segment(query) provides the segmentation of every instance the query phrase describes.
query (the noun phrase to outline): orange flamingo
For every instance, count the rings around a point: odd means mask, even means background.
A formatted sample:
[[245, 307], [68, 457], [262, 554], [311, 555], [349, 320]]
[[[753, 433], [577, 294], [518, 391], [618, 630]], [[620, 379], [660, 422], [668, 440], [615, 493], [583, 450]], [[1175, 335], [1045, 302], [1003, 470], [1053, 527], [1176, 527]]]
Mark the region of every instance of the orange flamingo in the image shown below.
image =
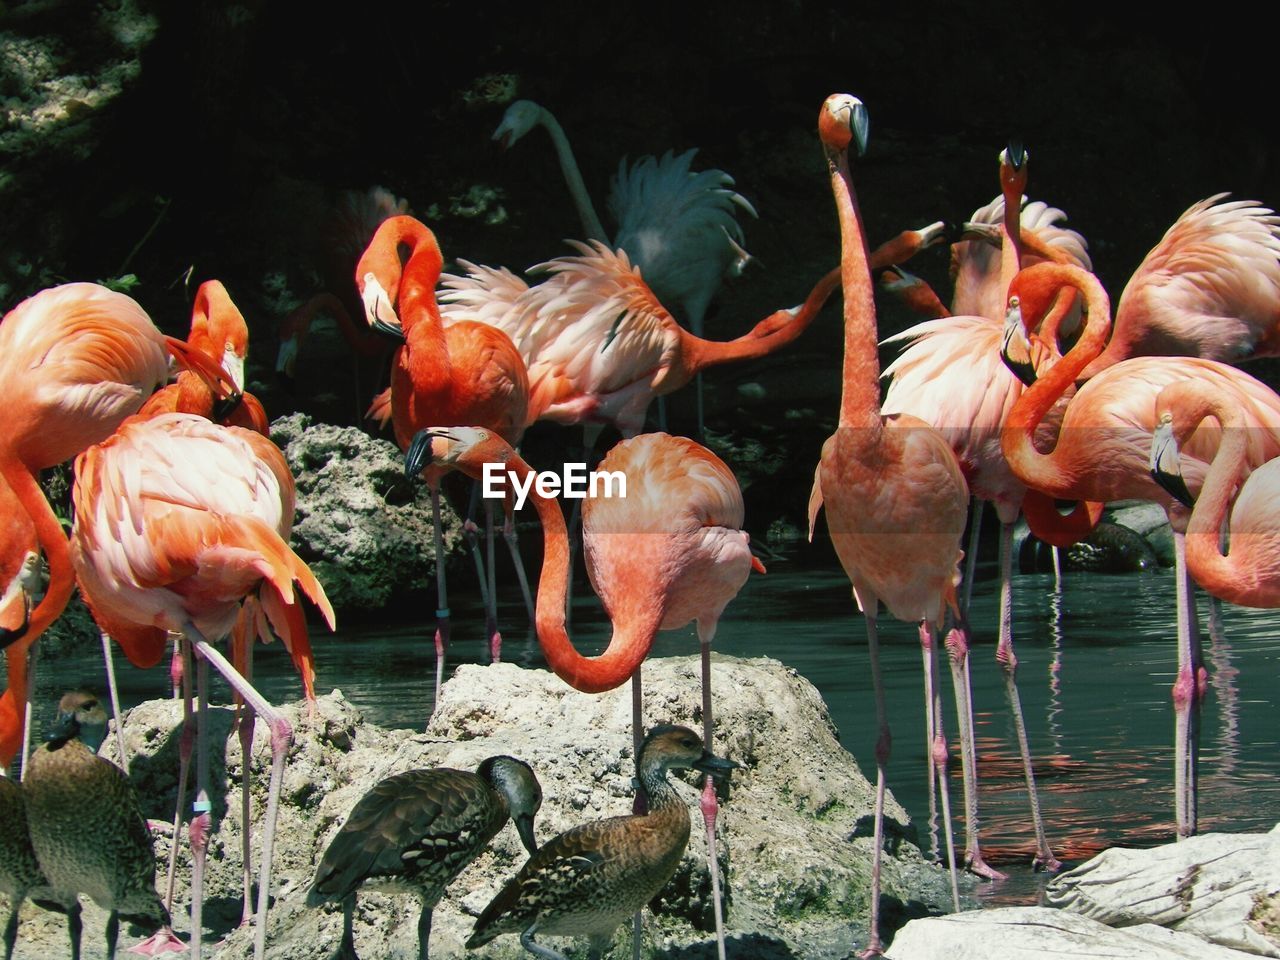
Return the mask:
[[[1242, 606], [1280, 608], [1280, 542], [1280, 458], [1256, 466], [1249, 463], [1245, 417], [1232, 397], [1200, 381], [1182, 380], [1161, 389], [1156, 402], [1157, 425], [1153, 434], [1151, 464], [1155, 480], [1192, 511], [1185, 538], [1187, 570], [1193, 579], [1213, 596]], [[1193, 500], [1181, 474], [1179, 448], [1206, 417], [1216, 417], [1222, 429], [1222, 441], [1201, 486], [1199, 497]], [[1228, 519], [1229, 502], [1228, 555], [1223, 552], [1221, 534]]]
[[210, 280], [201, 284], [194, 299], [188, 344], [205, 355], [213, 365], [220, 366], [232, 383], [235, 391], [229, 411], [218, 395], [219, 391], [205, 378], [192, 371], [180, 371], [175, 382], [164, 387], [147, 400], [140, 412], [147, 415], [162, 412], [183, 412], [194, 413], [217, 422], [245, 427], [267, 435], [269, 424], [261, 403], [251, 394], [244, 393], [246, 359], [248, 343], [248, 328], [243, 316], [220, 281]]
[[[968, 239], [952, 246], [955, 316], [920, 323], [884, 341], [907, 345], [882, 376], [891, 379], [880, 407], [885, 415], [908, 413], [930, 423], [950, 442], [974, 497], [962, 608], [967, 608], [984, 502], [992, 502], [1000, 522], [1000, 613], [996, 659], [1001, 666], [1028, 789], [1036, 841], [1035, 864], [1051, 871], [1061, 868], [1045, 835], [1017, 685], [1012, 630], [1012, 535], [1027, 489], [1012, 473], [1000, 448], [1000, 429], [1024, 387], [1000, 359], [1004, 293], [1024, 260], [1040, 262], [1042, 257], [1023, 253], [1023, 236], [1033, 236], [1056, 257], [1089, 268], [1085, 239], [1060, 225], [1066, 214], [1041, 202], [1022, 205], [1028, 172], [1028, 153], [1015, 144], [999, 153], [1001, 197], [975, 212], [969, 225], [999, 224], [1000, 256], [986, 243]], [[1005, 876], [984, 862], [978, 832], [976, 757], [970, 704], [956, 702], [965, 775], [966, 866], [991, 879]], [[952, 633], [948, 645], [954, 671], [968, 672], [968, 641], [964, 630]], [[1064, 404], [1059, 404], [1037, 432], [1041, 442], [1050, 442]], [[1060, 307], [1079, 313], [1072, 299], [1064, 298]], [[968, 686], [956, 675], [957, 690]]]
[[[371, 327], [403, 331], [404, 345], [396, 354], [391, 381], [391, 409], [395, 438], [405, 450], [417, 431], [430, 426], [480, 425], [491, 430], [513, 445], [518, 442], [529, 421], [529, 380], [524, 361], [507, 334], [482, 322], [460, 321], [445, 328], [433, 293], [442, 265], [442, 256], [433, 232], [410, 216], [396, 216], [383, 221], [356, 267], [356, 280]], [[436, 692], [442, 682], [444, 657], [449, 637], [450, 613], [448, 609], [439, 486], [444, 470], [431, 466], [425, 475], [432, 495], [438, 599], [436, 645]], [[489, 641], [493, 658], [498, 659], [501, 639], [494, 619], [495, 589], [489, 585]], [[402, 266], [399, 250], [402, 245], [411, 248], [409, 258]]]
[[[1110, 304], [1105, 292], [1094, 275], [1073, 266], [1046, 263], [1030, 267], [1018, 274], [1010, 288], [1006, 336], [1010, 343], [1032, 331], [1065, 285], [1074, 288], [1085, 300], [1086, 322], [1077, 344], [1023, 393], [1008, 416], [1002, 434], [1002, 448], [1016, 476], [1029, 486], [1052, 497], [1090, 501], [1076, 510], [1094, 520], [1102, 502], [1139, 498], [1160, 503], [1167, 511], [1175, 535], [1179, 669], [1173, 692], [1175, 708], [1175, 819], [1179, 837], [1196, 832], [1196, 728], [1205, 679], [1198, 648], [1192, 592], [1186, 574], [1184, 534], [1188, 517], [1186, 508], [1155, 482], [1149, 472], [1150, 433], [1155, 429], [1155, 400], [1160, 390], [1179, 379], [1198, 378], [1230, 396], [1248, 425], [1249, 460], [1256, 465], [1280, 454], [1280, 398], [1266, 386], [1236, 368], [1214, 361], [1188, 357], [1138, 357], [1116, 364], [1089, 380], [1068, 404], [1053, 452], [1041, 454], [1031, 439], [1045, 413], [1102, 350], [1110, 328]], [[1183, 449], [1183, 469], [1193, 488], [1197, 490], [1218, 446], [1220, 430], [1203, 422]]]
[[885, 771], [891, 745], [879, 660], [876, 624], [878, 608], [882, 602], [894, 617], [918, 624], [925, 668], [931, 754], [940, 783], [954, 900], [959, 910], [946, 775], [946, 741], [943, 733], [934, 631], [948, 608], [955, 610], [960, 546], [967, 511], [968, 489], [955, 456], [945, 438], [925, 422], [909, 415], [884, 416], [881, 412], [875, 310], [863, 231], [849, 167], [848, 148], [852, 141], [862, 153], [867, 139], [867, 113], [861, 101], [845, 93], [826, 98], [817, 123], [827, 160], [841, 230], [845, 328], [841, 403], [837, 432], [824, 443], [810, 503], [811, 519], [824, 500], [831, 538], [866, 622], [879, 732], [876, 748], [877, 780], [868, 956], [883, 953], [879, 930], [879, 901]]
[[[538, 590], [537, 635], [549, 665], [566, 683], [583, 692], [603, 692], [632, 679], [634, 732], [637, 743], [642, 729], [639, 670], [659, 630], [678, 629], [695, 620], [701, 645], [704, 739], [711, 743], [710, 646], [724, 608], [737, 593], [752, 569], [764, 570], [749, 551], [747, 534], [741, 529], [744, 510], [740, 489], [730, 469], [710, 451], [689, 439], [658, 433], [638, 436], [615, 445], [597, 469], [618, 472], [626, 478], [626, 497], [589, 497], [583, 504], [583, 538], [589, 576], [615, 629], [606, 650], [597, 657], [583, 657], [574, 647], [566, 626], [566, 601], [570, 569], [568, 533], [558, 502], [533, 490], [531, 496], [543, 527], [546, 550]], [[479, 479], [486, 463], [497, 463], [523, 483], [533, 470], [499, 436], [484, 430], [454, 428], [423, 431], [410, 447], [405, 470], [412, 476], [428, 465], [446, 465]], [[723, 957], [723, 935], [714, 836], [717, 807], [714, 788], [709, 778], [704, 785], [702, 809], [706, 825], [719, 946]]]
[[6, 391], [8, 416], [0, 427], [0, 475], [26, 519], [17, 518], [17, 540], [10, 534], [3, 563], [12, 570], [14, 543], [24, 556], [32, 543], [23, 530], [27, 521], [49, 566], [49, 583], [43, 598], [16, 628], [0, 628], [0, 648], [22, 641], [9, 660], [10, 685], [0, 702], [0, 766], [9, 766], [22, 738], [21, 731], [30, 686], [25, 654], [45, 629], [62, 613], [75, 586], [66, 536], [37, 482], [37, 472], [67, 460], [106, 437], [168, 379], [168, 356], [212, 379], [226, 378], [199, 353], [175, 338], [163, 336], [135, 300], [93, 283], [71, 283], [41, 291], [13, 308], [0, 323], [0, 382]]
[[[294, 481], [281, 451], [254, 431], [219, 426], [193, 414], [172, 413], [130, 420], [104, 442], [86, 450], [76, 461], [72, 557], [84, 597], [102, 628], [117, 640], [135, 666], [153, 666], [164, 652], [168, 631], [180, 634], [187, 667], [194, 649], [201, 659], [196, 681], [199, 695], [197, 795], [190, 833], [195, 862], [192, 884], [192, 951], [201, 956], [203, 873], [209, 827], [208, 727], [205, 721], [207, 664], [211, 663], [271, 730], [272, 764], [260, 867], [255, 957], [263, 958], [276, 814], [285, 758], [292, 735], [291, 725], [210, 642], [230, 633], [240, 617], [248, 617], [248, 633], [269, 642], [273, 631], [281, 637], [302, 678], [307, 699], [314, 699], [314, 673], [305, 619], [294, 583], [318, 606], [332, 630], [334, 614], [319, 582], [287, 544], [294, 513]], [[183, 670], [189, 711], [190, 669]], [[179, 783], [185, 783], [185, 757]]]
[[614, 425], [625, 438], [641, 432], [650, 401], [683, 387], [705, 368], [763, 357], [791, 343], [804, 332], [839, 282], [836, 269], [820, 279], [802, 305], [773, 313], [740, 338], [726, 342], [706, 341], [678, 325], [622, 249], [615, 253], [597, 241], [590, 245], [570, 242], [580, 255], [557, 258], [530, 269], [550, 276], [532, 287], [508, 270], [459, 261], [467, 276], [444, 275], [440, 310], [447, 326], [467, 319], [487, 323], [507, 333], [526, 362], [530, 384], [529, 418], [588, 425], [588, 451], [603, 425]]

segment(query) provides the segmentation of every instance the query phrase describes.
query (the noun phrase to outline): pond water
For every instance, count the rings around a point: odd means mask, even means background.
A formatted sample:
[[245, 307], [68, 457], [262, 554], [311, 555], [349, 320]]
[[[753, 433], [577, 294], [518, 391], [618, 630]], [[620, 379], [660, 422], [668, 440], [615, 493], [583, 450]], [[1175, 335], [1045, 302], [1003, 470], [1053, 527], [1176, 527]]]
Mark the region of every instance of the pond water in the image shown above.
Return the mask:
[[[1172, 710], [1169, 693], [1175, 670], [1172, 573], [1167, 570], [1128, 576], [1067, 573], [1058, 592], [1051, 575], [1021, 575], [1015, 581], [1015, 633], [1020, 687], [1050, 841], [1061, 859], [1075, 863], [1110, 845], [1151, 845], [1172, 839]], [[839, 567], [812, 568], [793, 560], [773, 560], [768, 576], [753, 576], [726, 611], [714, 649], [737, 656], [773, 656], [794, 667], [822, 691], [844, 743], [874, 779], [875, 719], [863, 624]], [[1211, 684], [1202, 720], [1200, 830], [1264, 831], [1280, 820], [1280, 758], [1275, 679], [1280, 673], [1280, 612], [1224, 606], [1221, 637], [1205, 642]], [[1043, 879], [1028, 869], [1032, 842], [1024, 787], [994, 651], [997, 583], [979, 579], [970, 610], [976, 633], [972, 670], [980, 771], [983, 840], [988, 860], [1011, 875], [1008, 881], [984, 885], [978, 894], [989, 904], [1034, 903]], [[338, 687], [370, 720], [388, 727], [420, 727], [429, 709], [434, 658], [426, 630], [408, 625], [353, 629], [314, 637], [319, 691]], [[888, 772], [890, 788], [918, 825], [927, 819], [920, 655], [914, 627], [881, 619], [882, 657], [895, 748]], [[470, 584], [466, 572], [456, 576], [454, 663], [483, 661], [479, 611], [463, 594]], [[99, 657], [44, 666], [36, 683], [40, 718], [67, 682], [103, 682]], [[254, 670], [265, 694], [275, 701], [296, 698], [301, 690], [281, 647], [260, 649]], [[608, 638], [609, 626], [584, 580], [575, 595], [574, 635], [583, 651], [596, 652]], [[165, 694], [167, 670], [136, 671], [117, 658], [125, 706]], [[507, 659], [529, 664], [542, 662], [536, 644], [525, 639], [514, 591], [503, 609]], [[653, 655], [688, 655], [698, 648], [691, 629], [660, 634]], [[959, 761], [953, 745], [953, 812], [960, 818]], [[954, 743], [955, 711], [948, 701], [947, 726]], [[1202, 623], [1209, 612], [1201, 596]]]

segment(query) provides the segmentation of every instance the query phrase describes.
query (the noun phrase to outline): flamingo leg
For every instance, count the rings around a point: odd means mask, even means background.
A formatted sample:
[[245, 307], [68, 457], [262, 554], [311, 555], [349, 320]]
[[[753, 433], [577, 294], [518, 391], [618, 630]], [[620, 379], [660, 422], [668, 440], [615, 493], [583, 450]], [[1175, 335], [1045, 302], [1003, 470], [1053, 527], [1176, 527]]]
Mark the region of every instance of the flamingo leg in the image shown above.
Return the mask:
[[431, 489], [433, 522], [434, 552], [436, 565], [437, 583], [437, 629], [435, 634], [436, 672], [432, 713], [439, 698], [439, 693], [443, 680], [444, 665], [450, 630], [450, 613], [447, 601], [446, 566], [443, 542], [443, 526], [441, 512], [439, 485]]
[[961, 588], [960, 606], [961, 616], [964, 621], [968, 622], [969, 609], [976, 566], [976, 560], [980, 539], [981, 525], [985, 504], [983, 500], [973, 497], [971, 501], [970, 533]]
[[1056, 546], [1052, 546], [1051, 551], [1054, 579], [1054, 592], [1059, 595], [1062, 591], [1062, 573], [1061, 552], [1060, 548]]
[[930, 653], [929, 644], [924, 643], [925, 634], [921, 633], [921, 652], [925, 683], [924, 691], [925, 709], [925, 751], [928, 792], [928, 822], [930, 842], [931, 862], [940, 862], [939, 831], [937, 796], [937, 786], [931, 754], [933, 735], [936, 723], [934, 712], [934, 700], [929, 683]]
[[287, 752], [292, 739], [292, 728], [287, 719], [266, 700], [192, 625], [188, 624], [187, 633], [196, 638], [193, 642], [196, 650], [206, 663], [212, 664], [232, 687], [267, 724], [271, 733], [272, 765], [268, 791], [268, 800], [264, 820], [262, 846], [262, 862], [259, 877], [258, 901], [254, 956], [256, 960], [264, 960], [266, 945], [266, 914], [270, 899], [270, 878], [280, 791]]
[[107, 675], [109, 695], [115, 720], [115, 732], [121, 768], [127, 771], [129, 767], [129, 762], [123, 732], [123, 715], [120, 705], [118, 686], [114, 666], [114, 658], [109, 635], [101, 631], [100, 635], [103, 651], [105, 671]]
[[536, 607], [519, 547], [518, 537], [513, 510], [508, 503], [505, 510], [505, 515], [502, 534], [509, 550], [524, 601], [529, 620], [530, 630], [534, 629], [536, 618]]
[[876, 794], [874, 811], [873, 855], [868, 945], [860, 956], [864, 958], [883, 955], [883, 946], [879, 933], [881, 869], [883, 842], [883, 817], [886, 780], [885, 769], [891, 754], [892, 739], [888, 721], [879, 654], [875, 610], [871, 608], [865, 612], [869, 657], [873, 683], [878, 734], [875, 749], [877, 773]]
[[[636, 787], [636, 795], [633, 802], [633, 813], [638, 815], [648, 813], [647, 794], [639, 776], [638, 766], [641, 746], [643, 741], [643, 717], [642, 664], [639, 664], [632, 676], [633, 736], [633, 758], [637, 766]], [[637, 910], [633, 917], [632, 929], [633, 933], [633, 960], [640, 960], [641, 947], [643, 936], [643, 923], [641, 910]], [[521, 942], [528, 946], [522, 934]]]
[[1178, 670], [1172, 691], [1175, 713], [1175, 817], [1178, 840], [1194, 835], [1197, 831], [1197, 787], [1200, 709], [1205, 690], [1207, 675], [1201, 660], [1194, 602], [1194, 587], [1189, 577], [1185, 561], [1185, 534], [1174, 531], [1178, 649]]
[[1006, 875], [988, 865], [982, 855], [979, 826], [978, 779], [968, 651], [969, 645], [967, 633], [961, 626], [950, 630], [945, 641], [949, 654], [959, 730], [966, 827], [966, 848], [964, 858], [967, 870], [977, 875], [992, 880], [1006, 879]]
[[497, 626], [496, 574], [493, 501], [488, 498], [485, 502], [486, 524], [486, 546], [487, 576], [489, 588], [486, 606], [486, 630], [488, 638], [490, 658], [493, 664], [501, 661], [501, 636]]
[[[196, 761], [197, 790], [189, 830], [189, 840], [193, 855], [193, 868], [191, 888], [191, 953], [195, 960], [202, 960], [204, 878], [208, 839], [211, 828], [211, 804], [209, 790], [208, 714], [207, 689], [207, 663], [202, 660], [196, 667], [196, 682], [199, 705], [197, 710]], [[184, 674], [184, 684], [190, 684], [191, 671], [187, 670]], [[184, 635], [184, 642], [189, 648], [195, 642]], [[190, 655], [184, 651], [184, 664], [190, 665]]]
[[[713, 777], [708, 773], [704, 778], [704, 782], [700, 805], [706, 829], [708, 864], [712, 885], [713, 910], [716, 930], [718, 960], [725, 960], [725, 941], [723, 909], [715, 827], [719, 809]], [[702, 702], [704, 745], [708, 752], [712, 751], [712, 723], [710, 641], [710, 637], [701, 642], [702, 692]]]
[[932, 704], [932, 720], [930, 756], [938, 783], [954, 908], [955, 912], [959, 912], [960, 908], [954, 837], [949, 798], [948, 767], [948, 748], [943, 726], [937, 645], [931, 627], [923, 620], [919, 625], [920, 642], [926, 656], [925, 673], [926, 694]]
[[22, 778], [25, 778], [30, 754], [30, 743], [33, 724], [33, 709], [31, 699], [31, 694], [35, 686], [36, 667], [39, 657], [39, 644], [34, 644], [22, 655], [27, 657], [27, 670], [26, 689], [23, 694], [24, 702], [24, 728], [21, 761]]
[[1022, 707], [1016, 683], [1017, 658], [1013, 648], [1012, 631], [1012, 551], [1013, 523], [1002, 523], [1000, 534], [1000, 606], [999, 631], [996, 658], [1004, 673], [1005, 690], [1014, 725], [1024, 772], [1036, 840], [1036, 853], [1032, 863], [1035, 867], [1056, 873], [1063, 865], [1054, 855], [1046, 838]]
[[[177, 802], [173, 826], [164, 903], [166, 909], [171, 915], [175, 890], [177, 855], [180, 844], [182, 812], [185, 801], [188, 777], [195, 733], [195, 724], [192, 693], [189, 683], [183, 682], [182, 687], [184, 718], [179, 741], [179, 753], [180, 767], [177, 785]], [[177, 640], [179, 655], [184, 662], [184, 668], [179, 675], [187, 678], [191, 675], [190, 648], [179, 635]]]
[[[250, 765], [256, 719], [256, 713], [246, 704], [242, 704], [237, 733], [241, 748], [241, 829], [243, 884], [243, 899], [241, 925], [247, 924], [252, 917], [251, 818]], [[244, 647], [244, 677], [247, 682], [252, 682], [253, 640], [251, 635]]]
[[482, 605], [487, 609], [489, 602], [489, 585], [481, 552], [479, 548], [478, 527], [473, 520], [479, 504], [480, 494], [480, 485], [473, 482], [467, 517], [463, 524], [463, 534], [475, 565], [480, 588]]

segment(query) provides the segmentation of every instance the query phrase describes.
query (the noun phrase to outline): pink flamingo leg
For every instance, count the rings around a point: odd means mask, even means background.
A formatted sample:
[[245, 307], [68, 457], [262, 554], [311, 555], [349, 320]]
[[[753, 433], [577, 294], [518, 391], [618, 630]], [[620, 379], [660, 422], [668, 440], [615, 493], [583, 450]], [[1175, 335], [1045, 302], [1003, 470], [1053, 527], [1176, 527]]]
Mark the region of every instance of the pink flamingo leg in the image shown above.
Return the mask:
[[491, 663], [498, 663], [501, 659], [501, 636], [497, 626], [496, 568], [493, 500], [485, 500], [486, 524], [486, 550], [487, 576], [489, 587], [486, 605], [486, 630], [488, 638]]
[[[196, 729], [193, 709], [192, 692], [189, 683], [183, 681], [181, 691], [183, 698], [183, 724], [179, 742], [179, 752], [180, 766], [177, 789], [177, 805], [174, 818], [165, 897], [165, 909], [171, 913], [175, 889], [177, 856], [181, 834], [182, 812], [185, 801], [189, 770]], [[176, 640], [180, 662], [185, 661], [184, 669], [179, 670], [179, 677], [191, 677], [190, 646], [179, 636]]]
[[[643, 738], [643, 700], [641, 670], [643, 664], [639, 664], [632, 676], [633, 724], [633, 758], [637, 765], [636, 788], [636, 795], [633, 802], [633, 813], [637, 815], [648, 813], [647, 794], [639, 776], [638, 762]], [[642, 913], [638, 910], [633, 917], [633, 960], [640, 960], [641, 946], [643, 938], [643, 926]]]
[[879, 933], [881, 865], [883, 842], [883, 815], [886, 780], [885, 769], [891, 754], [892, 738], [888, 722], [879, 656], [875, 611], [867, 610], [865, 615], [870, 665], [872, 673], [878, 733], [875, 749], [877, 772], [876, 795], [874, 810], [873, 854], [868, 945], [860, 955], [862, 958], [883, 955], [883, 946]]
[[1001, 577], [999, 633], [996, 656], [1004, 675], [1006, 696], [1013, 720], [1026, 782], [1036, 840], [1036, 854], [1033, 860], [1034, 867], [1052, 872], [1062, 870], [1062, 864], [1053, 854], [1046, 837], [1020, 698], [1016, 683], [1017, 659], [1013, 649], [1012, 630], [1012, 549], [1013, 523], [1002, 523], [1000, 534], [1000, 573]]
[[127, 771], [129, 766], [129, 761], [123, 733], [123, 715], [120, 705], [118, 687], [114, 667], [114, 661], [110, 637], [105, 631], [100, 633], [103, 650], [104, 665], [108, 680], [108, 686], [115, 724], [115, 733], [120, 764], [121, 768]]
[[1003, 880], [1006, 875], [988, 865], [982, 855], [979, 824], [978, 781], [974, 725], [972, 708], [967, 635], [962, 628], [949, 630], [945, 641], [949, 654], [959, 730], [966, 827], [965, 865], [970, 872], [990, 880]]
[[[241, 704], [238, 722], [238, 736], [241, 747], [241, 833], [243, 876], [243, 899], [241, 925], [247, 924], [252, 917], [251, 819], [250, 766], [256, 715], [246, 704]], [[253, 643], [252, 638], [245, 645], [245, 680], [252, 683]]]
[[[212, 826], [209, 779], [207, 663], [202, 660], [196, 666], [196, 682], [199, 704], [196, 715], [197, 730], [196, 743], [196, 770], [197, 790], [189, 831], [189, 840], [193, 855], [193, 868], [191, 888], [191, 952], [195, 960], [202, 960], [204, 878], [208, 839]], [[185, 683], [190, 683], [190, 671], [185, 671]], [[183, 643], [194, 644], [188, 634]]]
[[[700, 807], [706, 829], [708, 864], [712, 885], [713, 910], [716, 930], [718, 960], [725, 960], [725, 938], [720, 876], [715, 829], [718, 812], [718, 804], [713, 777], [708, 773], [704, 778]], [[701, 642], [702, 694], [704, 745], [708, 752], [712, 752], [712, 709], [710, 679], [710, 637]]]
[[937, 776], [954, 909], [958, 913], [960, 908], [953, 827], [949, 799], [948, 766], [948, 750], [943, 725], [937, 648], [932, 629], [925, 621], [919, 623], [920, 643], [926, 654], [925, 673], [926, 696], [931, 703], [932, 729], [929, 755], [933, 765], [931, 774]]
[[508, 504], [505, 514], [503, 529], [503, 537], [507, 544], [521, 590], [529, 620], [530, 630], [534, 629], [536, 618], [536, 609], [527, 575], [519, 547], [518, 536], [513, 511]]
[[1171, 692], [1175, 710], [1175, 817], [1178, 840], [1195, 835], [1197, 831], [1198, 809], [1197, 789], [1200, 707], [1206, 688], [1207, 674], [1201, 660], [1194, 602], [1194, 586], [1190, 580], [1185, 561], [1185, 534], [1174, 531], [1178, 648], [1178, 672]]
[[935, 706], [929, 683], [929, 675], [932, 641], [932, 635], [921, 630], [921, 646], [923, 675], [925, 679], [924, 693], [925, 707], [925, 751], [928, 792], [928, 820], [930, 843], [930, 856], [933, 863], [940, 862], [937, 786], [931, 752], [936, 719], [934, 713]]
[[287, 752], [292, 739], [292, 727], [284, 716], [277, 710], [227, 661], [223, 655], [198, 633], [192, 625], [188, 625], [187, 630], [200, 657], [219, 671], [227, 682], [266, 723], [271, 733], [272, 765], [268, 791], [268, 801], [264, 819], [254, 955], [255, 960], [264, 960], [266, 945], [266, 915], [270, 897], [270, 878], [280, 791]]
[[983, 500], [971, 497], [970, 533], [961, 587], [960, 608], [962, 619], [967, 623], [980, 538], [981, 525], [985, 504]]
[[433, 524], [434, 550], [436, 567], [437, 587], [437, 629], [435, 635], [436, 663], [436, 672], [432, 714], [439, 699], [440, 686], [442, 686], [445, 660], [450, 634], [450, 613], [447, 600], [446, 561], [443, 543], [443, 527], [440, 500], [440, 491], [438, 485], [431, 489]]

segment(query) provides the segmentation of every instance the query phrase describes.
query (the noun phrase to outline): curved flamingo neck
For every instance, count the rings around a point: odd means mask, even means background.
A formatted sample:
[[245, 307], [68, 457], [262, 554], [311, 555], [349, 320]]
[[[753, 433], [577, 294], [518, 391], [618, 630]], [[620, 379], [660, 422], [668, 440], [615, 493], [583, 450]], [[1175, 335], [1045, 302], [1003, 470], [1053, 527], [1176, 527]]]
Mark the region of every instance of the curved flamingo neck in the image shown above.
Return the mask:
[[554, 115], [540, 106], [537, 122], [546, 129], [552, 141], [561, 169], [587, 239], [594, 239], [610, 245], [610, 240], [596, 213], [567, 137]]
[[[647, 656], [661, 623], [660, 604], [643, 605], [649, 612], [614, 623], [613, 634], [605, 651], [597, 657], [585, 657], [578, 652], [568, 634], [565, 617], [570, 558], [567, 530], [559, 503], [555, 499], [542, 496], [533, 485], [529, 495], [539, 516], [544, 535], [544, 556], [537, 594], [536, 629], [540, 645], [552, 670], [573, 688], [592, 694], [615, 688], [628, 680]], [[514, 450], [502, 456], [489, 456], [484, 459], [500, 461], [524, 483], [533, 470]]]
[[1190, 400], [1190, 412], [1180, 410], [1178, 418], [1178, 440], [1183, 443], [1207, 415], [1217, 418], [1222, 428], [1222, 439], [1206, 475], [1186, 529], [1187, 566], [1194, 567], [1197, 582], [1212, 594], [1240, 590], [1243, 585], [1256, 581], [1257, 573], [1252, 564], [1242, 564], [1237, 557], [1222, 554], [1220, 534], [1228, 513], [1230, 499], [1246, 473], [1247, 433], [1241, 412], [1222, 395], [1200, 382], [1189, 380], [1175, 384], [1179, 400]]
[[30, 518], [49, 569], [49, 581], [44, 597], [30, 615], [24, 640], [28, 645], [41, 635], [62, 613], [70, 599], [74, 584], [68, 539], [32, 473], [22, 464], [10, 455], [0, 456], [0, 472], [11, 487], [20, 505]]
[[1106, 293], [1093, 275], [1075, 266], [1045, 263], [1021, 271], [1015, 282], [1016, 292], [1021, 293], [1025, 309], [1027, 302], [1039, 305], [1046, 303], [1066, 285], [1082, 293], [1086, 303], [1086, 320], [1083, 332], [1073, 348], [1024, 391], [1007, 417], [1002, 434], [1003, 451], [1018, 477], [1032, 488], [1054, 490], [1059, 473], [1052, 454], [1040, 454], [1033, 444], [1033, 434], [1044, 416], [1075, 381], [1078, 374], [1101, 350], [1110, 329], [1110, 306]]
[[882, 427], [880, 408], [880, 373], [874, 300], [865, 235], [850, 172], [846, 147], [842, 149], [827, 148], [828, 163], [841, 234], [841, 279], [844, 298], [844, 333], [841, 404], [839, 418], [839, 427], [856, 427], [868, 430], [867, 439], [878, 436]]
[[1006, 296], [1010, 285], [1021, 268], [1023, 245], [1021, 233], [1021, 204], [1026, 172], [1016, 171], [1002, 161], [1000, 169], [1000, 179], [1004, 208], [1001, 232], [1002, 236], [1000, 286], [1002, 296]]
[[807, 328], [841, 282], [841, 271], [837, 267], [819, 280], [801, 306], [793, 313], [789, 310], [780, 310], [761, 321], [748, 333], [731, 341], [708, 341], [681, 329], [682, 355], [690, 375], [708, 367], [766, 356], [797, 339]]

